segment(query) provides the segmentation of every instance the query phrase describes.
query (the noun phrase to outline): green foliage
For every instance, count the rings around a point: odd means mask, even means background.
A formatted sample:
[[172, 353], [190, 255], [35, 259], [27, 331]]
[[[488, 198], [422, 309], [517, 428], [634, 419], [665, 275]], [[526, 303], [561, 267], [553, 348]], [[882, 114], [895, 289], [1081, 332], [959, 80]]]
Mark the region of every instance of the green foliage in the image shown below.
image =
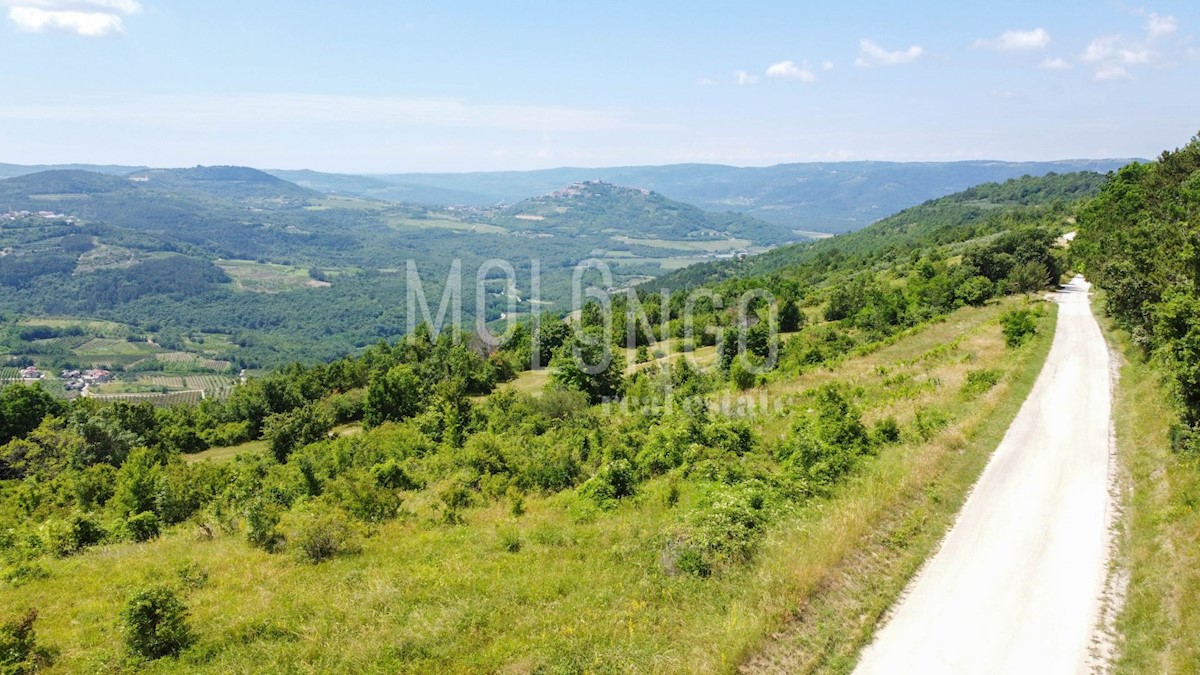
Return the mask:
[[303, 510], [293, 515], [289, 524], [287, 538], [289, 544], [306, 562], [317, 564], [343, 553], [356, 552], [359, 548], [356, 542], [357, 536], [350, 520], [338, 510], [334, 509], [319, 508]]
[[[65, 408], [62, 402], [54, 398], [38, 385], [12, 384], [0, 388], [0, 446], [13, 439], [23, 437], [38, 427], [46, 416], [61, 414]], [[4, 466], [0, 463], [0, 477], [4, 477]]]
[[386, 372], [372, 378], [368, 387], [367, 396], [364, 406], [364, 425], [369, 428], [377, 426], [388, 421], [402, 421], [416, 415], [421, 410], [424, 387], [412, 368], [406, 365], [397, 365]]
[[757, 375], [753, 372], [752, 367], [747, 366], [746, 362], [749, 358], [735, 358], [730, 367], [729, 375], [736, 388], [743, 391], [751, 388], [755, 386], [758, 380]]
[[125, 644], [131, 653], [146, 659], [156, 659], [168, 656], [177, 656], [193, 642], [194, 638], [187, 621], [187, 608], [171, 588], [163, 586], [153, 586], [135, 592], [128, 600], [122, 612], [122, 627]]
[[807, 481], [813, 489], [826, 489], [839, 480], [855, 466], [859, 458], [872, 450], [871, 438], [861, 420], [860, 413], [843, 388], [827, 384], [815, 391], [814, 413], [799, 418], [791, 433], [784, 441], [780, 449], [781, 458], [801, 479]]
[[691, 515], [682, 531], [669, 540], [662, 557], [664, 571], [669, 575], [681, 573], [704, 577], [722, 569], [743, 564], [749, 561], [761, 537], [766, 521], [761, 494], [754, 488], [730, 488], [723, 486], [713, 489], [706, 505]]
[[51, 651], [38, 644], [35, 628], [38, 613], [36, 609], [30, 609], [21, 617], [7, 620], [0, 625], [0, 675], [30, 675], [51, 666], [53, 658]]
[[1200, 189], [1200, 137], [1195, 137], [1183, 148], [1163, 152], [1156, 161], [1146, 164], [1133, 163], [1116, 173], [1093, 202], [1080, 214], [1078, 235], [1072, 247], [1075, 260], [1092, 282], [1104, 289], [1106, 309], [1122, 328], [1129, 330], [1135, 344], [1160, 359], [1173, 380], [1173, 390], [1184, 424], [1192, 429], [1200, 428], [1200, 323]]
[[282, 463], [295, 450], [322, 439], [333, 425], [333, 419], [324, 407], [313, 402], [288, 412], [278, 413], [264, 419], [263, 435], [276, 459]]
[[787, 298], [780, 305], [778, 318], [779, 324], [779, 329], [784, 332], [794, 332], [803, 327], [806, 323], [806, 317], [797, 304], [795, 300], [791, 298]]
[[48, 520], [43, 526], [44, 545], [49, 552], [58, 557], [67, 557], [104, 541], [107, 535], [103, 528], [90, 517], [79, 513], [73, 513], [64, 518]]
[[616, 504], [617, 500], [634, 495], [635, 489], [635, 479], [633, 467], [627, 460], [621, 459], [605, 464], [587, 481], [579, 488], [580, 495], [588, 499], [600, 508], [613, 508]]
[[965, 304], [976, 306], [983, 306], [994, 294], [995, 285], [987, 276], [977, 275], [966, 280], [955, 292], [956, 298]]
[[1034, 310], [1026, 308], [1017, 308], [1008, 310], [1001, 315], [1002, 332], [1007, 346], [1011, 348], [1021, 347], [1036, 331], [1036, 314]]
[[971, 370], [967, 372], [965, 380], [960, 390], [964, 397], [971, 398], [979, 395], [989, 390], [996, 385], [1003, 376], [1003, 371], [996, 369], [983, 369], [981, 370]]
[[551, 380], [552, 385], [583, 392], [592, 404], [619, 398], [623, 388], [624, 358], [621, 353], [614, 350], [595, 334], [584, 337], [571, 339], [556, 352], [550, 364], [552, 369]]
[[278, 552], [285, 543], [285, 537], [280, 528], [281, 515], [279, 505], [271, 504], [260, 498], [250, 501], [245, 510], [245, 520], [247, 541], [252, 545], [270, 552]]
[[160, 525], [159, 520], [156, 514], [152, 512], [143, 512], [131, 516], [125, 520], [125, 528], [129, 535], [134, 541], [140, 542], [144, 542], [158, 537], [160, 532]]

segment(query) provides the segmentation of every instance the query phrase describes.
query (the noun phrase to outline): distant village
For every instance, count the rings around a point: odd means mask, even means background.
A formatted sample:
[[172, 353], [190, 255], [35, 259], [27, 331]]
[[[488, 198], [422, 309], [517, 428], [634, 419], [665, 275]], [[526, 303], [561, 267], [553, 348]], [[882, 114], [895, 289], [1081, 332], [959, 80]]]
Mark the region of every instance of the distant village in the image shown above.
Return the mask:
[[[61, 370], [60, 377], [64, 383], [64, 388], [68, 391], [82, 391], [86, 386], [94, 384], [102, 384], [110, 381], [112, 375], [110, 371], [103, 369], [91, 369], [87, 370]], [[28, 381], [36, 381], [45, 379], [45, 374], [33, 365], [21, 370], [21, 379]]]
[[0, 213], [0, 221], [15, 221], [20, 219], [36, 217], [52, 220], [61, 220], [71, 224], [76, 224], [77, 220], [74, 216], [48, 211], [40, 211], [36, 212], [24, 211], [10, 211]]

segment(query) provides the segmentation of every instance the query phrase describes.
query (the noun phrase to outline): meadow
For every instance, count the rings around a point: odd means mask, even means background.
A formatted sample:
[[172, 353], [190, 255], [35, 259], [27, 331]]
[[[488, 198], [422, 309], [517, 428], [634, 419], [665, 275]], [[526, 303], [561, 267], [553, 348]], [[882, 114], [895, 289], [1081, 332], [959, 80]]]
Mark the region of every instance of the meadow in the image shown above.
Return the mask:
[[[39, 609], [38, 641], [57, 650], [55, 672], [104, 671], [136, 666], [142, 672], [246, 672], [264, 665], [287, 672], [733, 672], [744, 664], [752, 671], [783, 663], [792, 673], [844, 668], [943, 530], [1031, 385], [1053, 337], [1054, 306], [1045, 306], [1035, 337], [1021, 348], [1005, 347], [998, 316], [1027, 299], [1011, 298], [980, 308], [966, 308], [796, 377], [770, 378], [750, 392], [721, 387], [707, 395], [713, 409], [758, 429], [763, 449], [780, 447], [817, 393], [833, 384], [849, 394], [868, 425], [894, 418], [899, 436], [862, 459], [843, 480], [816, 495], [773, 500], [763, 509], [761, 534], [743, 562], [716, 567], [710, 574], [680, 574], [672, 552], [679, 534], [711, 514], [728, 489], [693, 464], [640, 482], [632, 495], [598, 509], [584, 487], [553, 493], [530, 492], [519, 501], [490, 500], [463, 507], [457, 519], [445, 519], [446, 479], [403, 492], [399, 517], [361, 527], [356, 546], [316, 566], [292, 554], [271, 554], [249, 545], [239, 529], [224, 530], [201, 518], [174, 526], [150, 542], [102, 545], [68, 558], [43, 561], [46, 576], [0, 587], [2, 606]], [[177, 658], [131, 663], [121, 645], [118, 616], [129, 593], [149, 583], [168, 583], [184, 598], [197, 640]], [[748, 453], [729, 470], [782, 471], [770, 450]], [[265, 445], [212, 450], [197, 460], [236, 464]], [[601, 407], [592, 414], [613, 416], [605, 425], [626, 425], [637, 412]], [[393, 433], [387, 425], [358, 436], [368, 445]]]

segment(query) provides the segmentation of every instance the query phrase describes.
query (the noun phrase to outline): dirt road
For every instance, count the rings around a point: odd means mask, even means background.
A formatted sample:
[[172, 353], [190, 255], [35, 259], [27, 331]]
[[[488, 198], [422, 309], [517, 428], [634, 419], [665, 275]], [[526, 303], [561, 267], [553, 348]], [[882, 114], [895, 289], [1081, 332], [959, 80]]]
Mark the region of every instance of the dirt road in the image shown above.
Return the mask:
[[1107, 347], [1087, 301], [1088, 284], [1078, 276], [1056, 298], [1060, 305], [1057, 331], [1048, 358], [1033, 389], [989, 463], [938, 553], [928, 562], [873, 643], [863, 653], [856, 673], [955, 673], [1074, 673], [1087, 670], [1089, 647], [1099, 615], [1109, 544], [1110, 373]]

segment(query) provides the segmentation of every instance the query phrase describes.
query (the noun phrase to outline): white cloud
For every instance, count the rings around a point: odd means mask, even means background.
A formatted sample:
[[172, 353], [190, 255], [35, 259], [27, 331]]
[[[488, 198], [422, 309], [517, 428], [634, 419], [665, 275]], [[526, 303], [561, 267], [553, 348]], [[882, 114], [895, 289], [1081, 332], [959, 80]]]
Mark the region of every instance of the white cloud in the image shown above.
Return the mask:
[[1178, 28], [1178, 22], [1174, 16], [1161, 16], [1155, 13], [1150, 13], [1146, 22], [1146, 30], [1148, 38], [1152, 40], [1170, 35], [1176, 32]]
[[872, 40], [864, 38], [860, 40], [860, 52], [855, 64], [860, 67], [867, 67], [909, 64], [920, 58], [924, 53], [923, 47], [914, 45], [905, 50], [889, 52]]
[[1072, 68], [1072, 64], [1064, 59], [1059, 57], [1055, 57], [1051, 58], [1047, 58], [1040, 63], [1039, 68], [1049, 70], [1067, 70]]
[[1109, 63], [1100, 66], [1094, 73], [1094, 79], [1098, 81], [1123, 80], [1133, 77], [1124, 66], [1114, 63]]
[[757, 84], [759, 77], [755, 75], [739, 70], [733, 73], [735, 83], [740, 86], [747, 86]]
[[822, 69], [826, 71], [832, 71], [835, 67], [834, 61], [827, 60], [822, 63]]
[[26, 32], [63, 31], [89, 37], [100, 37], [124, 32], [123, 16], [140, 12], [142, 8], [138, 0], [0, 0], [0, 5], [9, 7], [8, 17], [18, 29]]
[[817, 80], [816, 76], [809, 67], [807, 63], [799, 65], [790, 60], [780, 62], [771, 65], [765, 70], [766, 77], [779, 78], [794, 79], [806, 82], [813, 82]]
[[1030, 30], [1009, 30], [992, 39], [979, 39], [974, 43], [974, 47], [994, 49], [1004, 51], [1025, 51], [1045, 49], [1051, 42], [1051, 37], [1043, 27]]

